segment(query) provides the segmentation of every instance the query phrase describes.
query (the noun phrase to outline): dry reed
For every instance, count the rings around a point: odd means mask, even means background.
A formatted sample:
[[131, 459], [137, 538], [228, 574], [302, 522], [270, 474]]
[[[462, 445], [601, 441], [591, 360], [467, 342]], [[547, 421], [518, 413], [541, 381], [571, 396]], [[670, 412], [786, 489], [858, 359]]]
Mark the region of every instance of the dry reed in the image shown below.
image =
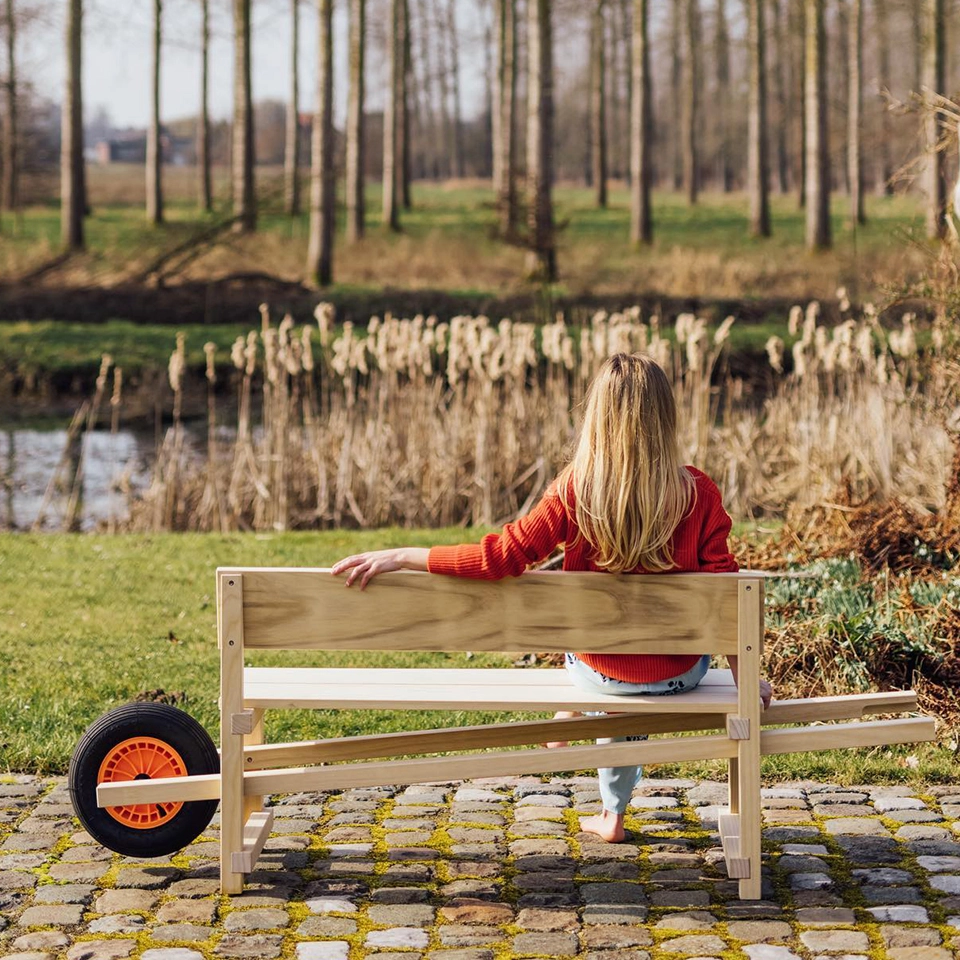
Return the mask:
[[918, 355], [913, 317], [905, 314], [900, 330], [884, 331], [871, 307], [831, 329], [821, 325], [816, 303], [792, 311], [790, 344], [768, 343], [773, 387], [763, 400], [725, 373], [723, 354], [733, 317], [712, 331], [701, 317], [681, 315], [668, 338], [657, 316], [642, 317], [639, 309], [597, 314], [585, 325], [571, 328], [560, 315], [546, 326], [476, 317], [371, 318], [364, 331], [346, 322], [335, 336], [332, 307], [322, 303], [315, 312], [317, 323], [297, 332], [289, 317], [275, 325], [263, 306], [260, 329], [236, 341], [229, 357], [237, 383], [236, 433], [227, 440], [218, 427], [214, 387], [218, 372], [212, 346], [207, 348], [208, 420], [206, 451], [190, 450], [179, 409], [184, 372], [181, 340], [171, 361], [174, 418], [158, 453], [151, 485], [131, 509], [132, 529], [269, 530], [324, 527], [429, 526], [497, 524], [527, 511], [562, 464], [574, 436], [580, 400], [602, 361], [615, 351], [646, 351], [672, 375], [679, 406], [684, 457], [717, 478], [733, 516], [744, 518], [802, 512], [833, 497], [843, 485], [860, 501], [898, 494], [914, 509], [927, 512], [942, 505], [958, 411], [957, 369], [938, 337], [924, 358]]

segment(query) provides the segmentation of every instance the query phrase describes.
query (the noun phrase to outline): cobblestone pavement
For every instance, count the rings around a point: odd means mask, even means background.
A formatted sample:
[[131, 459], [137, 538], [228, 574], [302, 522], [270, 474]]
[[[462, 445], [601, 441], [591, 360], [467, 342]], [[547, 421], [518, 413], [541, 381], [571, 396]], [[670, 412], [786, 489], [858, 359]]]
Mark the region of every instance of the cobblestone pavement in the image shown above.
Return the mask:
[[0, 955], [21, 960], [288, 958], [299, 960], [499, 960], [514, 957], [576, 957], [588, 960], [743, 958], [754, 960], [954, 960], [960, 956], [960, 788], [841, 787], [825, 784], [789, 784], [764, 790], [764, 900], [739, 903], [734, 882], [725, 878], [714, 818], [726, 788], [714, 782], [647, 781], [635, 792], [628, 843], [609, 846], [578, 830], [577, 814], [598, 809], [594, 779], [513, 779], [289, 796], [277, 800], [274, 832], [243, 895], [230, 898], [218, 894], [216, 820], [197, 842], [167, 860], [142, 861], [111, 854], [77, 828], [62, 778], [0, 777]]

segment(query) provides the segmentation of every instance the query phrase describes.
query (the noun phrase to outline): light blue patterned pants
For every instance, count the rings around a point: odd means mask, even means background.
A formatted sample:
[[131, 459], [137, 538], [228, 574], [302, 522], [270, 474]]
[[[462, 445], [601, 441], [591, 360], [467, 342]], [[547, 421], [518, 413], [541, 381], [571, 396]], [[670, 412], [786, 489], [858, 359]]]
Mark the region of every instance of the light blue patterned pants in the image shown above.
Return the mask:
[[[687, 671], [675, 677], [648, 683], [633, 683], [609, 678], [594, 670], [571, 653], [566, 653], [565, 658], [565, 667], [574, 686], [588, 691], [620, 696], [643, 695], [671, 695], [686, 692], [696, 687], [706, 674], [710, 663], [710, 655], [705, 655]], [[634, 788], [642, 775], [643, 767], [638, 765], [598, 769], [599, 786], [604, 809], [619, 814], [625, 813]], [[645, 735], [599, 739], [597, 744], [648, 739]]]

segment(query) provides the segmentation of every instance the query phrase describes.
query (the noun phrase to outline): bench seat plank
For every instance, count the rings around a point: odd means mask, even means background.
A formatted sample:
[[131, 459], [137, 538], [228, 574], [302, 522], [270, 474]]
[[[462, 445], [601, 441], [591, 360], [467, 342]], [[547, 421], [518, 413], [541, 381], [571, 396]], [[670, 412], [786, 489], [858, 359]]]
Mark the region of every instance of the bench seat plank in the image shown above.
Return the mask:
[[559, 709], [640, 713], [731, 713], [737, 709], [736, 689], [729, 670], [711, 670], [696, 689], [676, 696], [614, 696], [582, 691], [572, 685], [564, 669], [543, 669], [369, 668], [246, 668], [244, 674], [244, 703], [246, 707], [269, 708], [305, 707], [335, 709], [375, 708], [394, 709], [435, 709], [552, 711]]

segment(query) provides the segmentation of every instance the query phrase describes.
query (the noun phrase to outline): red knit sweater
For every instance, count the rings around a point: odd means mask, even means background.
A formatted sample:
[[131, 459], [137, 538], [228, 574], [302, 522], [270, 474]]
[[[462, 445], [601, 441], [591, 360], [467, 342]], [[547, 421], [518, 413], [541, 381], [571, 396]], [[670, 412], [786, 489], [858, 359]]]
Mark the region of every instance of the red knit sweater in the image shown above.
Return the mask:
[[[428, 568], [431, 573], [490, 580], [520, 575], [531, 565], [543, 560], [560, 544], [567, 544], [562, 569], [573, 571], [600, 571], [590, 558], [591, 548], [583, 537], [579, 537], [575, 519], [566, 509], [554, 482], [531, 513], [504, 527], [502, 533], [484, 536], [480, 543], [434, 547], [429, 551]], [[704, 473], [692, 467], [686, 467], [695, 479], [695, 495], [690, 511], [677, 527], [671, 542], [676, 572], [735, 572], [739, 567], [729, 551], [727, 540], [732, 521], [724, 509], [719, 489]], [[650, 655], [577, 653], [578, 657], [594, 669], [611, 678], [638, 683], [653, 682], [674, 677], [690, 669], [700, 657], [694, 655]], [[647, 573], [642, 568], [633, 573]]]

